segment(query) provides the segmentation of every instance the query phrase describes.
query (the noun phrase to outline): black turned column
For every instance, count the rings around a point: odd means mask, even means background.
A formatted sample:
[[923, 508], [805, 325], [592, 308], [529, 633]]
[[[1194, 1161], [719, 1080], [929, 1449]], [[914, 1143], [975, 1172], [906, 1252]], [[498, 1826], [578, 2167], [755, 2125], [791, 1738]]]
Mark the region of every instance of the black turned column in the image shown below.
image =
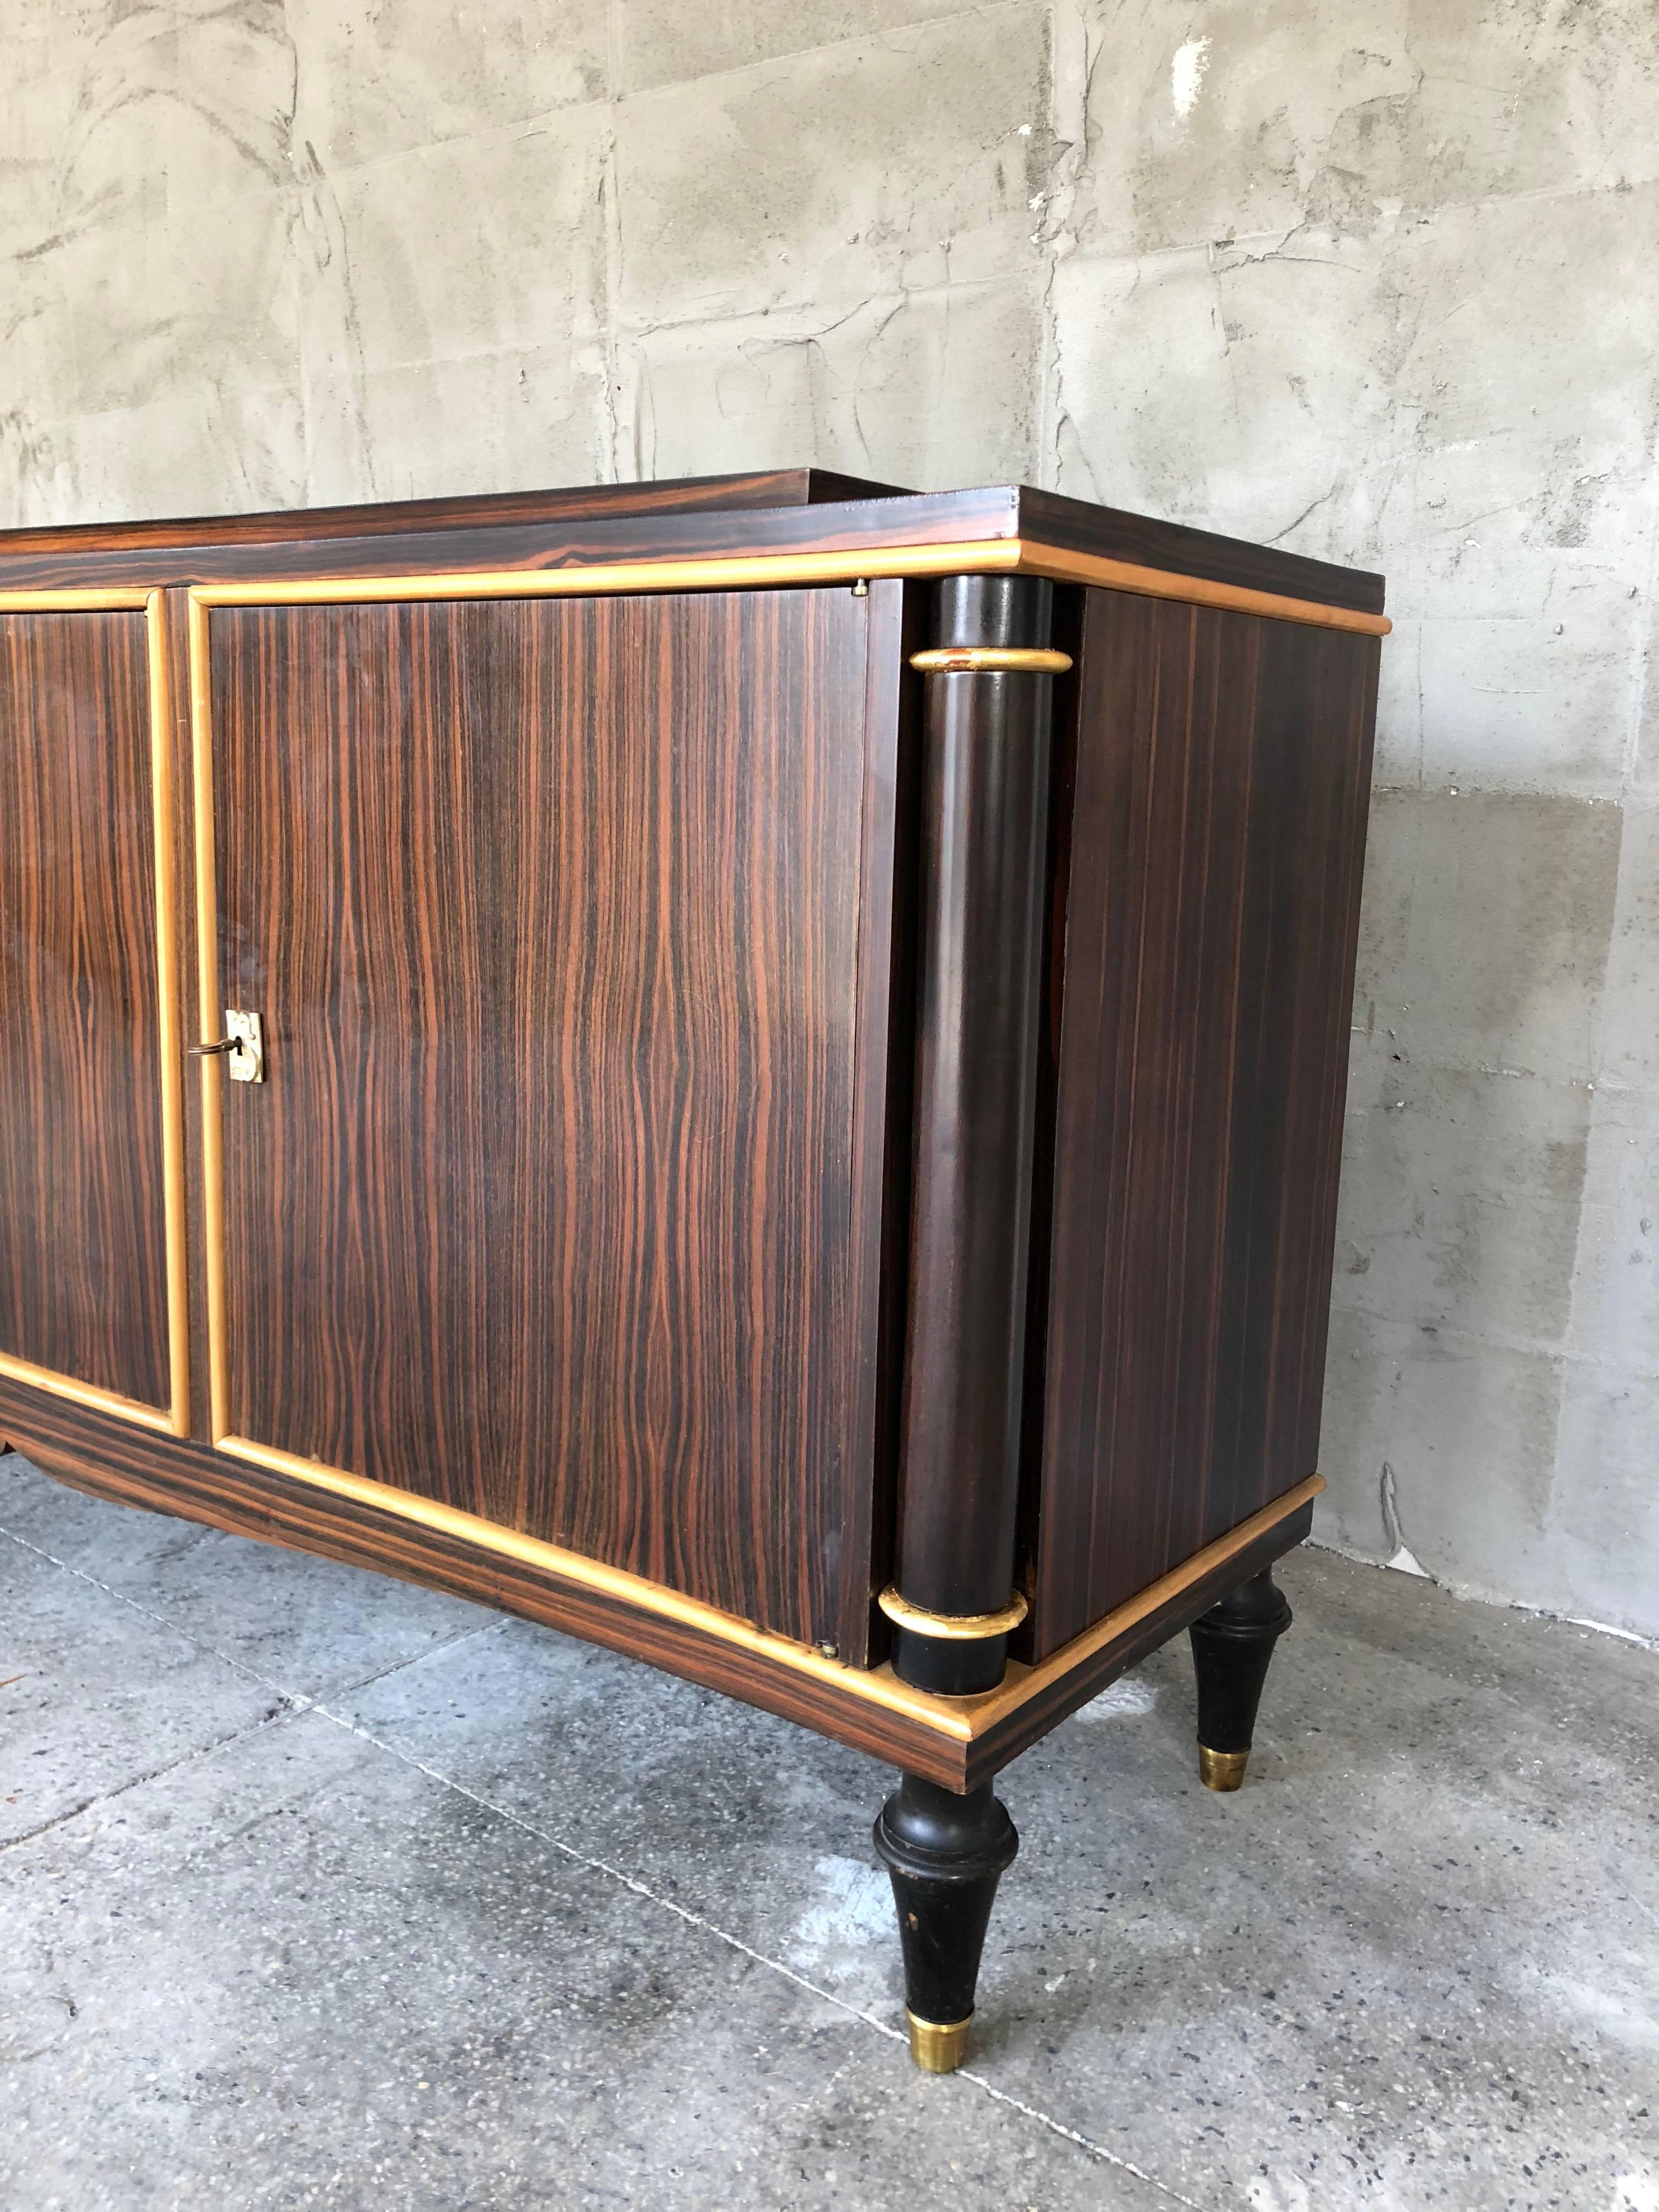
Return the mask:
[[[925, 676], [924, 792], [919, 904], [918, 1038], [900, 1510], [895, 1583], [880, 1601], [894, 1627], [892, 1664], [902, 1680], [936, 1694], [963, 1697], [994, 1687], [1005, 1673], [1007, 1636], [1026, 1609], [1013, 1588], [1048, 792], [1052, 678], [1071, 664], [1048, 646], [1053, 587], [1039, 578], [967, 575], [942, 581], [934, 592], [933, 644], [912, 662]], [[1018, 1850], [1014, 1827], [988, 1784], [962, 1796], [907, 1774], [876, 1825], [876, 1844], [892, 1875], [904, 1952], [912, 2055], [927, 2071], [951, 2071], [962, 2059], [984, 1936], [998, 1879]]]
[[946, 1695], [990, 1689], [1003, 1677], [1007, 1633], [1024, 1612], [1012, 1591], [1020, 1437], [1053, 673], [1070, 662], [1048, 648], [1053, 586], [1040, 578], [967, 575], [935, 587], [933, 647], [915, 658], [926, 678], [915, 1130], [897, 1572], [884, 1607], [896, 1625], [892, 1664], [904, 1680]]
[[1017, 1854], [1018, 1839], [1012, 1820], [988, 1784], [964, 1796], [906, 1775], [874, 1824], [874, 1845], [890, 1870], [899, 1919], [912, 2057], [925, 2071], [946, 2074], [958, 2067], [964, 2053], [983, 1945], [999, 1878]]
[[1291, 1625], [1291, 1610], [1266, 1569], [1196, 1620], [1189, 1630], [1197, 1680], [1200, 1771], [1204, 1785], [1216, 1791], [1233, 1791], [1242, 1786], [1267, 1674], [1277, 1638]]

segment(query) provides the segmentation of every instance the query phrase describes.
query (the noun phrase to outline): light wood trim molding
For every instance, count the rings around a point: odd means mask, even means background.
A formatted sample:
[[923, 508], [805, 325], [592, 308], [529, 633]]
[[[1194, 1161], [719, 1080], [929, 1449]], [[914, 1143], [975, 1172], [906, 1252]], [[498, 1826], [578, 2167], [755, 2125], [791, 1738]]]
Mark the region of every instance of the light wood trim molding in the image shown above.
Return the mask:
[[[192, 769], [198, 1026], [204, 1042], [218, 1037], [222, 1014], [218, 979], [216, 867], [215, 840], [209, 614], [207, 604], [192, 590], [188, 600], [188, 653]], [[210, 1435], [216, 1443], [230, 1428], [226, 1289], [222, 1064], [218, 1056], [200, 1059], [204, 1285], [207, 1321]]]
[[190, 1429], [190, 1323], [186, 1251], [185, 1130], [179, 979], [178, 975], [172, 707], [163, 592], [149, 592], [145, 605], [150, 684], [150, 719], [164, 1182], [172, 1431], [186, 1437]]
[[191, 606], [271, 606], [365, 604], [441, 599], [586, 596], [759, 588], [972, 573], [1020, 573], [1310, 625], [1382, 636], [1393, 627], [1387, 617], [1054, 548], [1028, 539], [1006, 538], [903, 547], [856, 548], [785, 555], [647, 560], [541, 570], [486, 571], [376, 576], [227, 580], [190, 586]]
[[0, 613], [143, 612], [146, 618], [146, 652], [157, 971], [165, 1269], [169, 1357], [168, 1406], [161, 1409], [7, 1354], [0, 1354], [0, 1374], [86, 1407], [174, 1435], [189, 1434], [189, 1312], [185, 1205], [185, 1170], [176, 944], [176, 902], [170, 701], [162, 592], [143, 587], [0, 592]]
[[995, 1689], [959, 1702], [969, 1710], [970, 1740], [982, 1736], [1023, 1705], [1085, 1668], [1095, 1655], [1131, 1633], [1140, 1623], [1246, 1550], [1279, 1523], [1314, 1501], [1327, 1486], [1324, 1479], [1316, 1473], [1130, 1599], [1032, 1668], [1011, 1661], [1003, 1683]]
[[1217, 609], [1381, 637], [1389, 635], [1393, 626], [1388, 617], [1272, 593], [1048, 546], [1027, 540], [1019, 542], [1018, 570], [1059, 581], [1085, 585]]
[[0, 1352], [0, 1376], [44, 1391], [80, 1405], [168, 1435], [178, 1433], [173, 1413], [100, 1388]]
[[964, 1749], [1139, 1626], [1309, 1504], [1326, 1486], [1313, 1475], [1120, 1607], [1034, 1668], [1011, 1662], [1003, 1685], [975, 1698], [945, 1698], [917, 1690], [900, 1680], [889, 1663], [870, 1669], [849, 1668], [808, 1646], [773, 1634], [704, 1602], [633, 1574], [448, 1505], [235, 1435], [218, 1437], [217, 1448], [229, 1455], [366, 1506], [410, 1521], [481, 1552], [513, 1559], [556, 1579], [680, 1626], [857, 1700], [904, 1716]]
[[264, 579], [201, 584], [191, 587], [192, 600], [206, 606], [270, 606], [362, 604], [434, 599], [596, 596], [686, 591], [756, 589], [789, 585], [846, 583], [882, 577], [933, 577], [963, 571], [1006, 571], [1018, 567], [1020, 547], [1017, 539], [995, 539], [908, 547], [805, 552], [785, 555], [668, 558], [538, 569], [309, 579]]
[[97, 587], [81, 589], [0, 591], [0, 613], [139, 611], [146, 610], [151, 593], [149, 586], [131, 587]]
[[641, 1577], [430, 1499], [228, 1433], [216, 1440], [221, 1451], [343, 1498], [410, 1520], [478, 1551], [505, 1557], [644, 1613], [674, 1622], [711, 1639], [926, 1723], [937, 1732], [966, 1743], [969, 1728], [957, 1701], [942, 1700], [909, 1687], [886, 1669], [856, 1669], [704, 1602]]

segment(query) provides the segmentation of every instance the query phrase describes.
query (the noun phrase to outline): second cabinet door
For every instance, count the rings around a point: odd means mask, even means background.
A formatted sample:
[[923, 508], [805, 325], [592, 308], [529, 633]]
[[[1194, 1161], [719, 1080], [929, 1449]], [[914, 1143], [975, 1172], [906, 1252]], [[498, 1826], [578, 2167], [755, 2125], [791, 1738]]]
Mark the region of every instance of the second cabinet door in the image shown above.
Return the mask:
[[208, 625], [221, 1001], [263, 1019], [266, 1081], [223, 1084], [223, 1293], [217, 1318], [231, 1435], [444, 1503], [645, 1575], [800, 1640], [834, 1641], [868, 1595], [869, 1389], [876, 1316], [858, 1182], [858, 975], [872, 602], [842, 588], [731, 595], [214, 608]]
[[187, 1424], [179, 1050], [173, 968], [169, 782], [158, 621], [131, 592], [100, 607], [94, 594], [64, 592], [58, 607], [0, 599], [0, 1375], [155, 1428]]

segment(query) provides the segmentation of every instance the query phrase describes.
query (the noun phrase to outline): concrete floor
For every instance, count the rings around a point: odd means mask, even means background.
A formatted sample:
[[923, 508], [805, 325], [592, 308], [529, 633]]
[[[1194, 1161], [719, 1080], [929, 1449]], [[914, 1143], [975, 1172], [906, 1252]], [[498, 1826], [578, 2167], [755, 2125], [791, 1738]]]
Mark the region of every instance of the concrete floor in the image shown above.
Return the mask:
[[855, 2207], [1337, 2212], [1348, 2206], [1659, 2212], [1659, 1881], [1654, 1852], [1659, 1659], [1613, 1638], [1455, 1601], [1430, 1585], [1304, 1552], [1283, 1573], [1298, 1620], [1275, 1661], [1250, 1779], [1236, 1798], [1207, 1796], [1193, 1774], [1190, 1665], [1182, 1638], [1072, 1721], [1005, 1777], [1024, 1846], [994, 1920], [972, 2071], [942, 2081], [916, 2075], [902, 2051], [891, 1905], [866, 1836], [889, 1777], [871, 1761], [620, 1659], [438, 1595], [76, 1496], [12, 1457], [0, 1468], [0, 2186], [5, 2212], [181, 2208]]

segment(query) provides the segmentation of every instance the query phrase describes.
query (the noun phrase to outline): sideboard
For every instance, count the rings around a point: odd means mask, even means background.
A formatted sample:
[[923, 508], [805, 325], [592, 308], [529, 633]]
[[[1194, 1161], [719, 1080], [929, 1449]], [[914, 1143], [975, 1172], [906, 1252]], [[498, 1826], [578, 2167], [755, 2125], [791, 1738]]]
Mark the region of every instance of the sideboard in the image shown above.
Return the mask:
[[995, 1884], [1017, 1848], [995, 1773], [1158, 1644], [1191, 1628], [1203, 1780], [1237, 1788], [1284, 1605], [1269, 1571], [1311, 1521], [1382, 599], [1380, 577], [1022, 488], [923, 496], [801, 471], [569, 492], [0, 534], [0, 1438], [76, 1487], [458, 1592], [631, 1655], [866, 1750], [901, 1771], [874, 1832], [896, 1895], [914, 2056], [936, 2071], [962, 2058]]

